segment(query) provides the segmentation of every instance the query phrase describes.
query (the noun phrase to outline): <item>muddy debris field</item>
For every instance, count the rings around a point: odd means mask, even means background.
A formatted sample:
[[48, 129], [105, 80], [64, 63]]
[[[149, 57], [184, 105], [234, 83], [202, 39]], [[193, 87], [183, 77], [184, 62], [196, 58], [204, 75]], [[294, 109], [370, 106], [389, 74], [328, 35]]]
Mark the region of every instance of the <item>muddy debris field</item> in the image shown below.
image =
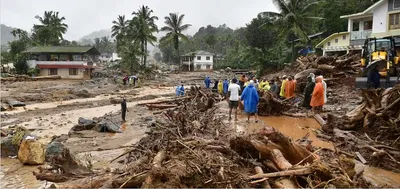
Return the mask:
[[[175, 74], [166, 74], [162, 78], [143, 81], [140, 86], [125, 86], [109, 78], [99, 78], [88, 81], [49, 80], [43, 81], [4, 81], [1, 87], [2, 117], [1, 132], [2, 169], [1, 174], [2, 188], [24, 187], [89, 188], [170, 188], [174, 187], [241, 188], [339, 188], [370, 187], [400, 187], [400, 85], [387, 89], [355, 90], [353, 82], [358, 63], [357, 54], [338, 57], [316, 57], [312, 56], [299, 58], [290, 68], [274, 74], [266, 74], [266, 78], [272, 79], [279, 75], [293, 75], [297, 82], [295, 99], [281, 100], [269, 92], [259, 92], [260, 102], [258, 106], [260, 123], [247, 123], [243, 112], [239, 109], [239, 122], [228, 121], [228, 104], [224, 95], [203, 87], [203, 81], [206, 76], [216, 79], [229, 79], [236, 74], [230, 71], [199, 72]], [[316, 115], [301, 106], [306, 76], [316, 72], [323, 74], [328, 82], [328, 101], [322, 113]], [[120, 103], [123, 97], [128, 101], [127, 121], [122, 123]], [[185, 97], [175, 97], [175, 87], [182, 82], [185, 86]], [[339, 79], [345, 82], [338, 85]], [[296, 133], [305, 133], [301, 137]]]

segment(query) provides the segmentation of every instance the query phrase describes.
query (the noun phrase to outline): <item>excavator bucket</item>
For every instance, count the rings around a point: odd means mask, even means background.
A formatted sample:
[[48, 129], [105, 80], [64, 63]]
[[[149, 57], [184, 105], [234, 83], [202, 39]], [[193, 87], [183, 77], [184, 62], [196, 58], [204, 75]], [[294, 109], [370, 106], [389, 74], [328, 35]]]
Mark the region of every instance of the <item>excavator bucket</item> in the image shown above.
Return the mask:
[[[386, 67], [387, 62], [384, 60], [377, 60], [373, 62], [372, 62], [363, 70], [362, 77], [357, 77], [356, 80], [356, 88], [371, 88], [371, 84], [368, 81], [368, 76], [371, 71], [376, 68], [378, 68], [378, 70], [381, 70]], [[381, 77], [380, 82], [380, 88], [386, 88], [393, 87], [395, 84], [399, 82], [399, 77], [391, 77], [387, 78], [385, 77]]]

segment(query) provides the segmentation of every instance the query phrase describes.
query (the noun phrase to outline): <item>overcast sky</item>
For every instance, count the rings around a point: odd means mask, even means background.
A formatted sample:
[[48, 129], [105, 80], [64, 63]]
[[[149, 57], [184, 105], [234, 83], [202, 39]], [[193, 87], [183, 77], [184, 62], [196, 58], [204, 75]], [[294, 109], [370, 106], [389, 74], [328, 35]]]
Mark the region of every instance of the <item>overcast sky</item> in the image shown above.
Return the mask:
[[162, 26], [164, 21], [164, 17], [172, 12], [176, 12], [185, 14], [184, 22], [192, 24], [192, 28], [186, 33], [193, 34], [201, 27], [209, 24], [217, 26], [225, 23], [233, 29], [243, 26], [251, 21], [259, 12], [266, 11], [277, 11], [271, 0], [1, 0], [0, 10], [1, 18], [1, 23], [13, 27], [21, 28], [30, 32], [32, 25], [39, 22], [35, 19], [36, 15], [42, 16], [45, 11], [57, 11], [66, 18], [65, 23], [69, 25], [68, 30], [64, 37], [69, 40], [77, 40], [86, 35], [94, 31], [111, 28], [111, 22], [116, 19], [118, 15], [125, 15], [131, 19], [131, 13], [136, 10], [143, 4], [148, 6], [154, 10], [154, 14], [159, 17], [158, 25]]

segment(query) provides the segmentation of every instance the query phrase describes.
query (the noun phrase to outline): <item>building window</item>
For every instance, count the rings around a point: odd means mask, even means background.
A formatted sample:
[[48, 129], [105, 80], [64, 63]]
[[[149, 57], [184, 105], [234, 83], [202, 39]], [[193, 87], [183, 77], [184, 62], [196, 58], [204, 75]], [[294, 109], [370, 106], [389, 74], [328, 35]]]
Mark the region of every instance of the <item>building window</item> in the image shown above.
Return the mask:
[[359, 29], [359, 22], [358, 21], [354, 21], [353, 23], [353, 27], [352, 31], [359, 31], [360, 27]]
[[206, 65], [206, 69], [210, 69], [212, 67], [210, 65]]
[[78, 69], [76, 68], [69, 68], [69, 75], [78, 75]]
[[343, 35], [342, 38], [344, 40], [346, 40], [346, 35]]
[[335, 43], [338, 43], [338, 39], [335, 39]]
[[393, 0], [393, 9], [399, 9], [400, 7], [400, 0]]
[[208, 56], [206, 56], [206, 60], [210, 60], [210, 57]]
[[372, 22], [373, 24], [372, 20], [370, 21], [365, 21], [364, 24], [364, 30], [372, 30]]
[[396, 29], [400, 29], [400, 13], [396, 13], [394, 14], [390, 14], [389, 19], [389, 29], [391, 30]]
[[198, 70], [201, 69], [201, 65], [196, 65], [196, 69]]
[[201, 56], [197, 56], [197, 60], [201, 60]]
[[331, 44], [332, 43], [328, 42], [327, 45], [330, 46]]
[[58, 69], [56, 68], [50, 68], [49, 71], [49, 75], [58, 75]]

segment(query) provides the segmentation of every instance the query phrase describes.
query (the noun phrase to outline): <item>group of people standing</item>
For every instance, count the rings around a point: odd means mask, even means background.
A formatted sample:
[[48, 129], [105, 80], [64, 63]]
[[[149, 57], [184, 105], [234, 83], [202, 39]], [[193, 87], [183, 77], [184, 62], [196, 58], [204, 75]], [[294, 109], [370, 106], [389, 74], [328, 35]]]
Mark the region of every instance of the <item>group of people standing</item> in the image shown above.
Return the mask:
[[[257, 86], [253, 80], [250, 80], [245, 86], [240, 84], [240, 82], [234, 77], [230, 82], [226, 79], [222, 81], [220, 80], [214, 80], [214, 86], [213, 90], [216, 89], [221, 95], [226, 95], [229, 103], [229, 120], [231, 120], [232, 111], [234, 110], [235, 117], [235, 121], [238, 121], [237, 114], [237, 109], [241, 100], [244, 106], [244, 110], [248, 116], [248, 123], [250, 120], [250, 116], [255, 116], [256, 122], [258, 122], [257, 111], [257, 107], [259, 100], [259, 98], [256, 86]], [[212, 83], [211, 78], [207, 77], [204, 81], [206, 88], [210, 88], [210, 84]]]
[[[136, 86], [136, 84], [140, 85], [140, 82], [139, 77], [138, 77], [135, 75], [130, 75], [132, 76], [124, 75], [126, 76], [122, 77], [122, 81], [124, 86], [131, 85]], [[114, 82], [117, 83], [119, 77], [120, 76], [116, 75], [114, 77]]]
[[[239, 80], [235, 78], [231, 80], [216, 80], [213, 82], [208, 76], [204, 81], [206, 88], [210, 88], [210, 84], [214, 83], [213, 90], [218, 91], [221, 95], [226, 95], [229, 103], [229, 120], [231, 120], [232, 109], [234, 110], [235, 116], [235, 120], [237, 120], [237, 109], [241, 101], [245, 109], [244, 110], [248, 117], [247, 121], [250, 122], [250, 117], [254, 115], [256, 122], [258, 122], [257, 111], [257, 107], [259, 100], [258, 91], [269, 91], [281, 99], [290, 99], [295, 97], [296, 81], [293, 77], [284, 75], [282, 78], [273, 79], [269, 81], [263, 77], [260, 81], [253, 77], [249, 80], [246, 75], [242, 75]], [[302, 104], [303, 106], [313, 110], [316, 114], [323, 110], [322, 109], [323, 105], [327, 102], [327, 85], [322, 75], [317, 77], [311, 73], [307, 78], [307, 82], [304, 94], [304, 100]]]

